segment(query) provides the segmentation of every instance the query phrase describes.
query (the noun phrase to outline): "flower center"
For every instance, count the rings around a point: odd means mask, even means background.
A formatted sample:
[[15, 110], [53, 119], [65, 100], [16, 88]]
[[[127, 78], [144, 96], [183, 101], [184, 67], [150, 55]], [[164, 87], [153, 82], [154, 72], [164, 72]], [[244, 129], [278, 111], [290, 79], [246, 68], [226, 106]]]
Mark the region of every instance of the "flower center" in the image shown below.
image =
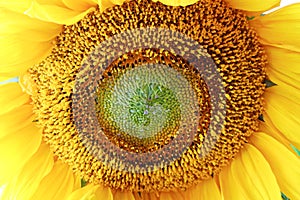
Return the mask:
[[29, 70], [36, 89], [32, 97], [39, 126], [43, 127], [45, 141], [50, 145], [57, 156], [68, 164], [88, 182], [99, 183], [117, 189], [135, 191], [167, 191], [183, 189], [215, 175], [233, 158], [250, 136], [258, 127], [258, 118], [262, 112], [266, 58], [253, 30], [250, 29], [246, 17], [238, 11], [228, 7], [224, 1], [201, 0], [196, 4], [185, 7], [173, 7], [149, 1], [135, 0], [108, 9], [102, 13], [96, 10], [74, 25], [66, 26], [63, 31], [57, 38], [57, 42], [51, 53], [44, 61]]

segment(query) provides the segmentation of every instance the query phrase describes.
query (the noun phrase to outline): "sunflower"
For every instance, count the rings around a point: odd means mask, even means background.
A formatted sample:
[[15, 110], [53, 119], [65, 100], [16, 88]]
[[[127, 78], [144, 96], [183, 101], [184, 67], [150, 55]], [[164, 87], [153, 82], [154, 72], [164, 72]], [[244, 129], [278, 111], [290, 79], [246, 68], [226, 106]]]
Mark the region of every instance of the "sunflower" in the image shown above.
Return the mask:
[[280, 4], [278, 0], [253, 1], [221, 0], [153, 1], [149, 0], [109, 1], [83, 0], [27, 1], [12, 0], [0, 3], [1, 35], [1, 56], [0, 81], [5, 81], [17, 76], [17, 81], [1, 84], [0, 139], [1, 149], [0, 185], [3, 189], [2, 199], [122, 199], [126, 200], [159, 199], [300, 199], [300, 164], [299, 155], [300, 143], [298, 131], [300, 127], [299, 114], [300, 89], [299, 84], [300, 42], [300, 4], [291, 5], [266, 15], [260, 14]]

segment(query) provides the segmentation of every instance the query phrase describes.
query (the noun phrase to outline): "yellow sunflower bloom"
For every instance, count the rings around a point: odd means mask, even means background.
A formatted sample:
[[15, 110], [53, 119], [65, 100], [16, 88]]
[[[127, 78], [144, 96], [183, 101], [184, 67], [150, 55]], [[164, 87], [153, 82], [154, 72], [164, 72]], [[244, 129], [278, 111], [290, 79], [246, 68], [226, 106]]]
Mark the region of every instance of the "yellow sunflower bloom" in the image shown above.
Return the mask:
[[12, 0], [0, 2], [0, 36], [1, 51], [0, 68], [0, 82], [16, 77], [19, 81], [0, 84], [0, 161], [0, 187], [3, 191], [1, 199], [40, 199], [75, 200], [79, 199], [142, 200], [259, 199], [300, 199], [300, 160], [297, 152], [300, 147], [300, 138], [298, 132], [300, 128], [300, 67], [300, 4], [291, 5], [266, 15], [260, 14], [280, 4], [279, 0], [252, 1], [246, 0], [164, 0], [160, 1], [142, 0], [114, 0], [108, 1], [86, 0]]

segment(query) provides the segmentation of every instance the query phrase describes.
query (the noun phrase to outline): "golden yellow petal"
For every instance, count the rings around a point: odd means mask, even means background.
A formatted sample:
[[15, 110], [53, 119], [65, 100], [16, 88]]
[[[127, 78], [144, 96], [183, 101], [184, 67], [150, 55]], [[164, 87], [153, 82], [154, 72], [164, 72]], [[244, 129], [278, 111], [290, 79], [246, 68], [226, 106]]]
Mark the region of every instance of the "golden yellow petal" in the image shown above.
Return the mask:
[[248, 11], [265, 11], [274, 7], [280, 5], [280, 0], [263, 0], [265, 1], [257, 0], [226, 0], [230, 6], [234, 8], [243, 10]]
[[9, 0], [11, 1], [4, 0], [0, 0], [0, 8], [5, 8], [18, 13], [23, 13], [30, 5], [32, 1], [33, 0]]
[[24, 166], [20, 172], [20, 173], [15, 175], [12, 181], [10, 181], [6, 188], [4, 192], [4, 199], [16, 199], [29, 200], [32, 195], [36, 190], [41, 180], [49, 173], [53, 166], [53, 155], [50, 150], [49, 146], [44, 143], [42, 143], [38, 150], [28, 161]]
[[139, 192], [135, 192], [133, 193], [135, 200], [159, 200], [159, 193], [155, 193], [153, 192], [149, 193], [145, 192], [137, 193]]
[[279, 72], [278, 71], [273, 69], [267, 68], [267, 73], [269, 77], [272, 81], [278, 85], [289, 85], [297, 89], [298, 91], [300, 88], [300, 82], [299, 75], [295, 73], [286, 71], [288, 72], [285, 73]]
[[6, 113], [0, 115], [0, 139], [9, 135], [10, 134], [20, 133], [22, 128], [23, 129], [30, 126], [36, 126], [31, 122], [35, 119], [34, 118], [32, 111], [32, 105], [27, 105], [25, 104]]
[[[270, 118], [267, 113], [264, 113], [263, 116], [264, 120], [265, 121], [260, 123], [259, 130], [266, 133], [274, 138], [281, 143], [294, 154], [297, 155], [297, 154], [291, 146], [291, 142], [293, 141], [289, 141], [274, 125], [271, 121]], [[294, 146], [298, 146], [300, 145], [296, 145]]]
[[280, 86], [283, 85], [288, 85], [292, 86], [298, 90], [300, 89], [300, 69], [299, 65], [300, 61], [300, 52], [291, 51], [286, 49], [279, 48], [271, 46], [265, 46], [266, 52], [268, 56], [269, 64], [269, 65], [267, 69], [267, 73], [270, 79], [274, 82]]
[[30, 41], [48, 41], [54, 38], [61, 32], [63, 26], [52, 23], [46, 22], [31, 18], [31, 17], [25, 15], [10, 11], [6, 9], [1, 8], [0, 11], [0, 25], [1, 35], [3, 36], [7, 36], [18, 37], [21, 39], [26, 39]]
[[85, 0], [81, 1], [77, 0], [72, 1], [68, 0], [54, 0], [50, 1], [46, 0], [14, 0], [10, 1], [0, 0], [0, 7], [23, 14], [24, 14], [37, 19], [48, 22], [52, 22], [58, 24], [71, 24], [75, 23], [84, 17], [87, 13], [91, 11], [91, 7], [98, 5], [97, 4], [97, 0]]
[[284, 7], [276, 11], [271, 13], [264, 16], [257, 17], [253, 20], [250, 21], [251, 25], [254, 26], [261, 39], [261, 42], [264, 44], [276, 47], [290, 50], [300, 52], [300, 28], [299, 23], [300, 17], [299, 12], [300, 14], [300, 3]]
[[[239, 187], [241, 187], [233, 180], [232, 176], [231, 167], [230, 165], [223, 168], [222, 169], [219, 175], [220, 187], [221, 192], [222, 200], [238, 200], [245, 199]], [[239, 159], [240, 159], [240, 157], [236, 158]]]
[[88, 10], [90, 7], [94, 7], [98, 5], [98, 1], [96, 0], [62, 0], [63, 3], [69, 8], [73, 10], [80, 11]]
[[226, 171], [220, 173], [221, 189], [223, 193], [224, 199], [270, 199], [274, 199], [281, 200], [281, 193], [277, 182], [275, 177], [269, 164], [260, 152], [253, 146], [249, 144], [245, 144], [238, 157], [234, 159]]
[[184, 195], [184, 199], [197, 200], [205, 200], [209, 199], [212, 200], [221, 200], [221, 196], [220, 191], [215, 180], [212, 177], [211, 179], [204, 181], [190, 188], [183, 192], [182, 192]]
[[43, 21], [50, 22], [58, 24], [70, 25], [75, 23], [82, 19], [85, 15], [95, 9], [94, 7], [91, 7], [86, 10], [82, 11], [76, 11], [66, 7], [62, 6], [55, 5], [49, 4], [44, 4], [34, 1], [33, 1], [29, 8], [25, 11], [25, 14], [29, 16]]
[[62, 26], [51, 23], [43, 22], [39, 20], [31, 18], [25, 15], [16, 13], [2, 8], [0, 8], [0, 45], [6, 48], [1, 48], [0, 53], [0, 73], [1, 81], [4, 79], [13, 77], [18, 76], [26, 71], [28, 67], [32, 66], [40, 61], [48, 55], [53, 45], [53, 41], [60, 32], [62, 28]]
[[113, 195], [113, 200], [135, 200], [133, 193], [129, 191], [127, 192], [115, 191], [115, 193]]
[[74, 188], [74, 176], [72, 172], [72, 171], [68, 165], [60, 161], [56, 161], [52, 169], [49, 174], [42, 179], [38, 187], [35, 192], [31, 198], [33, 199], [54, 200], [61, 200], [66, 198], [73, 192]]
[[[90, 184], [91, 185], [87, 185], [82, 188], [78, 189], [74, 191], [68, 196], [67, 200], [84, 200], [97, 199], [95, 194], [96, 190], [100, 187], [98, 185], [94, 185]], [[108, 196], [106, 197], [108, 198], [101, 198], [104, 199], [109, 199], [107, 200], [113, 199]]]
[[287, 75], [291, 73], [300, 73], [300, 69], [299, 65], [300, 61], [300, 52], [291, 51], [287, 49], [278, 48], [273, 46], [265, 46], [265, 49], [268, 57], [270, 68], [278, 71]]
[[101, 186], [99, 186], [95, 192], [95, 199], [98, 200], [106, 199], [109, 200], [116, 200], [114, 199], [113, 199], [113, 195], [111, 189], [107, 187]]
[[157, 2], [158, 1], [166, 5], [175, 6], [184, 6], [191, 5], [197, 2], [199, 0], [154, 0], [154, 2]]
[[300, 158], [293, 154], [285, 147], [279, 142], [270, 136], [264, 133], [257, 133], [251, 136], [251, 141], [256, 148], [259, 149], [269, 163], [277, 179], [279, 185], [283, 193], [292, 199], [300, 199], [300, 192], [299, 188], [300, 182]]
[[[29, 125], [22, 128], [15, 132], [10, 132], [0, 139], [0, 159], [2, 164], [0, 166], [0, 185], [9, 180], [16, 175], [16, 174], [32, 156], [38, 149], [41, 143], [42, 137], [41, 130], [36, 127], [32, 122]], [[23, 105], [20, 110], [13, 109], [10, 114], [13, 116], [17, 111], [24, 112], [23, 109], [26, 110], [25, 113], [30, 112]], [[20, 126], [19, 124], [14, 124], [14, 126]], [[8, 119], [4, 119], [5, 123]], [[14, 120], [14, 117], [10, 117]], [[23, 127], [21, 120], [21, 125]]]
[[6, 46], [6, 48], [1, 48], [0, 53], [1, 54], [0, 59], [1, 59], [0, 64], [0, 71], [1, 77], [9, 78], [18, 76], [23, 73], [31, 66], [39, 62], [49, 54], [51, 50], [52, 46], [52, 42], [34, 42], [26, 40], [21, 40], [18, 38], [6, 37], [0, 39], [0, 44]]
[[6, 84], [0, 85], [0, 95], [1, 93], [0, 100], [0, 106], [1, 104], [0, 115], [1, 115], [10, 111], [15, 108], [19, 107], [24, 104], [29, 103], [30, 98], [29, 95], [25, 94], [22, 90], [18, 83], [10, 83]]
[[[266, 102], [265, 111], [268, 115], [273, 125], [293, 144], [299, 149], [300, 139], [299, 135], [300, 125], [300, 118], [299, 120], [300, 112], [300, 104], [295, 97], [295, 100], [289, 99], [288, 92], [284, 93], [280, 93], [280, 89], [276, 92], [278, 86], [274, 86], [274, 87], [267, 89], [265, 94]], [[294, 94], [294, 98], [295, 96], [297, 94]]]
[[159, 196], [161, 200], [185, 200], [184, 195], [183, 196], [182, 192], [176, 191], [178, 192], [162, 192]]

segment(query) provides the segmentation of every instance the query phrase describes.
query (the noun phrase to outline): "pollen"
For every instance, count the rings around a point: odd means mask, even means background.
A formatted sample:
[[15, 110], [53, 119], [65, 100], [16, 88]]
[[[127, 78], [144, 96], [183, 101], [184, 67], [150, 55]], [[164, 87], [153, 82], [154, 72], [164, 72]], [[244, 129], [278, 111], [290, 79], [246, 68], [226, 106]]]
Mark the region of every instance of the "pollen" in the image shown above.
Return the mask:
[[235, 157], [253, 132], [258, 130], [259, 116], [262, 114], [266, 59], [265, 51], [260, 47], [256, 33], [250, 28], [245, 15], [229, 6], [221, 0], [201, 0], [194, 4], [186, 7], [172, 7], [148, 0], [132, 0], [108, 9], [101, 13], [98, 9], [88, 14], [76, 24], [65, 27], [57, 39], [51, 54], [39, 64], [31, 67], [29, 71], [34, 89], [32, 96], [37, 125], [43, 128], [43, 138], [58, 158], [71, 166], [73, 170], [87, 182], [104, 185], [117, 190], [140, 192], [175, 191], [179, 189], [183, 190], [215, 175]]

